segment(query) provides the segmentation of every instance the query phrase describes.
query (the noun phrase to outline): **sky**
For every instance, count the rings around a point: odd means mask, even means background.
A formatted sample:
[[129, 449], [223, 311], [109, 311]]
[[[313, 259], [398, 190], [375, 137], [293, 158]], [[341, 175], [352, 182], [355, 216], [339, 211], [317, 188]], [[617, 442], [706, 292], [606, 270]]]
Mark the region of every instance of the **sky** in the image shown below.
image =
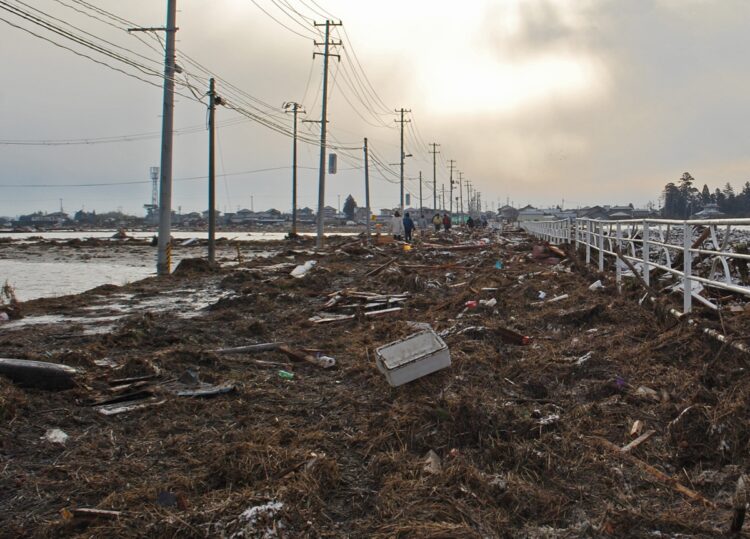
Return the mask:
[[[291, 209], [292, 115], [283, 113], [284, 102], [301, 102], [307, 113], [299, 119], [320, 120], [322, 61], [313, 42], [324, 40], [312, 23], [330, 18], [344, 24], [331, 32], [341, 61], [331, 57], [328, 127], [338, 160], [338, 173], [326, 177], [326, 204], [337, 208], [350, 193], [364, 206], [363, 138], [367, 136], [371, 150], [371, 204], [374, 209], [398, 206], [399, 126], [395, 109], [405, 108], [406, 188], [416, 206], [422, 172], [424, 205], [433, 205], [433, 158], [427, 144], [438, 143], [436, 189], [448, 199], [450, 159], [491, 209], [500, 204], [577, 207], [596, 204], [657, 204], [664, 185], [689, 171], [701, 186], [741, 185], [750, 178], [750, 74], [744, 52], [750, 49], [750, 2], [743, 0], [467, 0], [461, 3], [443, 1], [245, 0], [177, 0], [179, 78], [175, 114], [173, 209], [184, 213], [207, 208], [208, 139], [205, 98], [208, 74], [217, 77], [217, 91], [230, 105], [217, 108], [217, 205], [220, 211]], [[119, 210], [140, 215], [152, 196], [148, 170], [160, 162], [163, 53], [154, 33], [128, 34], [127, 26], [156, 27], [165, 25], [166, 0], [1, 0], [0, 5], [0, 59], [4, 74], [0, 97], [0, 215], [13, 216], [34, 211]], [[299, 206], [317, 207], [320, 123], [299, 123]], [[144, 65], [147, 73], [76, 44], [11, 12], [19, 8]], [[238, 108], [281, 126], [282, 134], [238, 112]]]

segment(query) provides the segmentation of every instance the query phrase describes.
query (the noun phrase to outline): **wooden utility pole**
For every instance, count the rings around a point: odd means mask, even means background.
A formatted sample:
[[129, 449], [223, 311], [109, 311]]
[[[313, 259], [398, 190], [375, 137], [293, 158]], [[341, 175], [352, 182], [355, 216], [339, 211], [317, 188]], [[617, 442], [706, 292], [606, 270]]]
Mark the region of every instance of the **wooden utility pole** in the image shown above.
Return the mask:
[[433, 155], [433, 208], [437, 211], [437, 200], [436, 177], [436, 155], [441, 152], [437, 152], [436, 148], [441, 145], [433, 142], [429, 145], [432, 146], [432, 151], [428, 152]]
[[453, 206], [453, 183], [454, 185], [453, 176], [453, 172], [455, 164], [455, 160], [451, 159], [449, 162], [450, 173], [449, 190], [449, 200], [450, 208], [449, 213], [452, 218]]
[[367, 138], [364, 138], [364, 160], [365, 182], [366, 208], [366, 232], [367, 242], [370, 243], [371, 237], [371, 224], [370, 222], [371, 218], [369, 182], [369, 161], [368, 142]]
[[465, 221], [464, 217], [463, 198], [463, 190], [462, 186], [463, 176], [463, 172], [458, 172], [459, 176], [459, 189], [460, 211], [460, 218], [462, 225]]
[[157, 275], [169, 275], [171, 271], [171, 213], [172, 191], [172, 160], [174, 109], [175, 42], [176, 26], [176, 0], [167, 0], [167, 23], [165, 28], [134, 28], [127, 31], [165, 31], [166, 35], [164, 78], [163, 89], [162, 137], [161, 156], [161, 169], [159, 200], [159, 217], [157, 271]]
[[419, 188], [420, 208], [420, 216], [421, 216], [423, 209], [422, 187], [422, 172], [420, 169], [419, 174]]
[[216, 217], [215, 208], [216, 204], [215, 199], [215, 107], [217, 99], [215, 92], [215, 82], [214, 78], [210, 78], [209, 85], [209, 152], [208, 163], [209, 167], [208, 182], [208, 255], [209, 263], [215, 263], [215, 239]]
[[400, 110], [396, 110], [396, 113], [400, 113], [400, 119], [395, 120], [395, 122], [400, 123], [400, 208], [402, 215], [404, 208], [404, 161], [406, 156], [404, 150], [404, 125], [411, 122], [404, 119], [404, 114], [412, 111], [401, 108]]
[[314, 52], [313, 57], [320, 55], [324, 57], [323, 76], [323, 88], [321, 122], [320, 157], [319, 166], [319, 183], [317, 225], [317, 231], [316, 248], [323, 248], [324, 237], [323, 235], [324, 225], [325, 187], [325, 178], [326, 172], [325, 168], [327, 125], [328, 74], [329, 57], [334, 55], [340, 62], [340, 55], [331, 53], [330, 46], [341, 46], [341, 41], [330, 42], [330, 27], [341, 26], [341, 23], [335, 23], [327, 19], [324, 23], [314, 23], [315, 27], [325, 26], [325, 39], [324, 43], [314, 42], [316, 46], [324, 46], [324, 52]]
[[298, 113], [304, 111], [301, 105], [296, 102], [288, 102], [283, 105], [286, 112], [293, 112], [293, 153], [292, 176], [292, 225], [290, 235], [295, 236], [297, 235], [297, 139]]

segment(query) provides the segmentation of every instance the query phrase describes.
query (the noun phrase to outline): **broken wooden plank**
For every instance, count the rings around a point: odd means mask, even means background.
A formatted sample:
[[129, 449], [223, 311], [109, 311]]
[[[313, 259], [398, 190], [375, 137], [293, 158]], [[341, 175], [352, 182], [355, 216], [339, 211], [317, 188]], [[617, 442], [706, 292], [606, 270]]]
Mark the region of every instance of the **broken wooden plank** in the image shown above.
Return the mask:
[[21, 359], [0, 358], [0, 374], [4, 375], [21, 386], [44, 389], [57, 390], [69, 389], [75, 386], [74, 375], [80, 374], [78, 370], [70, 366], [52, 363]]
[[151, 391], [142, 390], [124, 394], [94, 402], [89, 405], [96, 407], [122, 403], [125, 402], [131, 402], [144, 400], [154, 395]]
[[395, 257], [390, 259], [390, 260], [378, 267], [365, 274], [365, 277], [370, 277], [376, 275], [386, 268], [390, 265], [397, 260]]
[[153, 375], [148, 375], [131, 377], [116, 379], [109, 380], [108, 384], [112, 386], [125, 385], [143, 381], [153, 380], [157, 376], [152, 374]]
[[270, 343], [262, 343], [237, 347], [226, 348], [211, 350], [211, 352], [219, 354], [248, 353], [252, 353], [277, 350], [283, 343], [279, 342], [272, 342]]
[[216, 385], [204, 384], [196, 388], [186, 388], [173, 390], [174, 394], [181, 397], [200, 397], [202, 398], [215, 396], [232, 392], [236, 390], [236, 384], [233, 382], [227, 382], [227, 383]]
[[110, 519], [114, 519], [118, 518], [122, 515], [122, 511], [107, 510], [92, 508], [73, 508], [69, 510], [63, 510], [63, 517], [74, 518], [84, 520], [91, 520], [99, 518]]
[[627, 444], [619, 450], [623, 453], [629, 453], [647, 440], [655, 434], [656, 430], [649, 430]]
[[307, 362], [319, 367], [328, 368], [335, 366], [336, 361], [332, 358], [324, 357], [319, 357], [299, 350], [295, 350], [284, 344], [283, 346], [279, 347], [279, 351], [285, 354], [293, 360]]
[[153, 398], [145, 399], [138, 401], [130, 401], [127, 403], [122, 404], [118, 403], [100, 406], [96, 408], [99, 413], [108, 416], [116, 415], [142, 409], [149, 407], [163, 405], [167, 399], [157, 400]]
[[597, 437], [592, 437], [592, 440], [599, 445], [633, 464], [656, 479], [668, 485], [691, 500], [700, 502], [707, 506], [715, 509], [717, 507], [715, 503], [709, 500], [699, 493], [685, 486], [673, 478], [629, 453], [622, 452], [620, 447], [603, 438]]

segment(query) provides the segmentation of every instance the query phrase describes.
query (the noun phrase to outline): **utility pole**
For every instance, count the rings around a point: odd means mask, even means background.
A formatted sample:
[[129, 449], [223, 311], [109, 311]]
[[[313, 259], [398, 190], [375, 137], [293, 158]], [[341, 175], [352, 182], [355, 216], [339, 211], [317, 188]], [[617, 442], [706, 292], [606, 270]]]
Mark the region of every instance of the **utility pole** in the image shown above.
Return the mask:
[[286, 102], [283, 106], [286, 112], [290, 112], [290, 107], [293, 114], [293, 150], [292, 185], [292, 226], [290, 234], [292, 236], [297, 236], [297, 125], [298, 113], [304, 111], [300, 104], [296, 102]]
[[322, 55], [324, 59], [323, 76], [323, 93], [322, 100], [321, 125], [320, 157], [319, 168], [319, 193], [317, 221], [317, 231], [316, 248], [323, 248], [324, 209], [325, 203], [325, 178], [326, 172], [325, 168], [327, 123], [328, 76], [329, 56], [335, 56], [340, 62], [340, 55], [330, 53], [329, 48], [331, 45], [336, 46], [341, 46], [341, 41], [330, 42], [330, 27], [341, 26], [341, 23], [335, 23], [327, 19], [324, 23], [314, 23], [315, 27], [325, 26], [325, 39], [324, 43], [313, 42], [317, 46], [324, 45], [324, 53], [314, 52], [313, 59], [318, 55]]
[[429, 145], [432, 146], [432, 151], [428, 152], [433, 155], [433, 205], [434, 209], [437, 209], [437, 200], [436, 177], [436, 156], [439, 152], [435, 149], [441, 145], [433, 142]]
[[176, 28], [176, 0], [167, 0], [167, 24], [164, 30], [166, 34], [165, 61], [163, 95], [161, 166], [158, 245], [157, 275], [169, 275], [171, 271], [171, 214], [172, 192], [172, 156], [174, 112], [175, 41]]
[[472, 214], [472, 204], [471, 189], [471, 185], [469, 180], [466, 180], [465, 185], [466, 185], [467, 193], [468, 213], [470, 217]]
[[370, 235], [371, 231], [370, 216], [370, 202], [369, 179], [369, 162], [368, 143], [367, 138], [364, 138], [364, 168], [365, 174], [366, 208], [366, 229], [367, 241], [369, 244], [371, 239]]
[[459, 188], [460, 210], [460, 218], [462, 225], [464, 222], [463, 195], [462, 197], [463, 192], [462, 183], [464, 174], [462, 173], [464, 172], [458, 172], [459, 176]]
[[215, 232], [216, 228], [215, 195], [215, 106], [222, 103], [222, 99], [215, 94], [215, 82], [214, 78], [210, 78], [209, 85], [209, 168], [208, 217], [209, 221], [208, 238], [208, 255], [209, 263], [215, 263]]
[[400, 113], [400, 120], [395, 120], [395, 122], [400, 123], [400, 207], [402, 214], [404, 209], [404, 160], [406, 156], [404, 150], [404, 127], [405, 123], [410, 123], [410, 120], [404, 120], [404, 114], [412, 111], [401, 108], [400, 110], [396, 110], [396, 113]]
[[450, 161], [449, 159], [450, 177], [449, 187], [450, 191], [449, 196], [450, 210], [449, 212], [452, 218], [453, 206], [453, 183], [454, 185], [453, 176], [453, 172], [455, 164], [455, 160], [451, 159]]
[[422, 190], [422, 172], [420, 169], [419, 174], [419, 188], [420, 208], [420, 215], [421, 217], [423, 207]]
[[444, 183], [442, 183], [441, 186], [441, 208], [444, 212], [445, 206], [445, 190]]

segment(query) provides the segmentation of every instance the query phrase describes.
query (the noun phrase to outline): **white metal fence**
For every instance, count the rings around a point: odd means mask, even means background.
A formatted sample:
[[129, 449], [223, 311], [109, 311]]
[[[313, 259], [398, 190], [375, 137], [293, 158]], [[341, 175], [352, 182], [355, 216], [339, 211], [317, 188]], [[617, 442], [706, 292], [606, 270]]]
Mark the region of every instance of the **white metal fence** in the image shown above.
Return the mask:
[[[690, 313], [694, 299], [716, 310], [717, 305], [700, 294], [704, 287], [729, 291], [750, 297], [750, 289], [747, 285], [750, 257], [747, 243], [750, 236], [750, 219], [687, 220], [683, 221], [656, 219], [607, 221], [584, 219], [575, 220], [524, 222], [520, 226], [535, 237], [554, 243], [575, 243], [577, 248], [585, 250], [586, 263], [596, 263], [600, 271], [604, 270], [606, 257], [613, 258], [618, 286], [630, 271], [617, 255], [617, 251], [631, 263], [647, 285], [651, 285], [652, 272], [658, 271], [664, 276], [661, 284], [681, 292], [683, 296], [683, 312]], [[667, 282], [671, 278], [674, 282]]]

